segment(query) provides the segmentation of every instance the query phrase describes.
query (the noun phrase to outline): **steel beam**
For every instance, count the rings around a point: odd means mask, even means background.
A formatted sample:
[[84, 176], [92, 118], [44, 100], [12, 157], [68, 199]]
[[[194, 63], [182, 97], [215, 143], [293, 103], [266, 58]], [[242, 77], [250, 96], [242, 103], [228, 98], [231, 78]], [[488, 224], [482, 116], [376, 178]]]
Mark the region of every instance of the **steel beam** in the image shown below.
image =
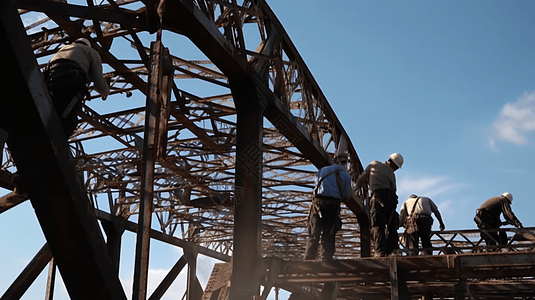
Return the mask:
[[[231, 45], [218, 30], [192, 2], [184, 0], [167, 2], [163, 23], [166, 29], [186, 35], [231, 81], [239, 81], [246, 77], [260, 91], [262, 103], [257, 104], [263, 106], [262, 113], [298, 150], [318, 168], [332, 164], [332, 160], [328, 154], [310, 134], [283, 106], [280, 100], [267, 86], [267, 82], [262, 82], [261, 77], [260, 70], [255, 70], [248, 64], [240, 50]], [[357, 215], [361, 228], [362, 253], [365, 257], [370, 255], [370, 238], [369, 217], [362, 203], [354, 196], [346, 205]], [[269, 14], [271, 23], [276, 24], [271, 31], [274, 37], [269, 39], [264, 49], [267, 53], [272, 50], [277, 41], [282, 38], [285, 46], [289, 47], [292, 54], [304, 67], [304, 63], [289, 38], [264, 1], [260, 1], [262, 7]], [[321, 109], [327, 109], [328, 116], [336, 125], [336, 130], [342, 134], [346, 135], [344, 130], [310, 73], [305, 67], [304, 71], [313, 84], [318, 96], [326, 106]], [[363, 169], [353, 145], [349, 144], [349, 152], [356, 161], [351, 161], [359, 174]]]
[[[151, 238], [168, 244], [183, 248], [184, 250], [188, 249], [189, 250], [195, 251], [200, 254], [216, 259], [227, 262], [231, 261], [231, 257], [227, 255], [210, 249], [191, 242], [186, 241], [173, 236], [168, 235], [164, 233], [151, 229], [150, 234]], [[113, 216], [101, 210], [97, 210], [96, 213], [98, 219], [103, 220], [107, 222], [111, 222]], [[125, 229], [131, 232], [138, 232], [138, 224], [127, 220], [125, 220], [124, 225]]]
[[157, 300], [161, 299], [161, 298], [171, 285], [178, 276], [187, 263], [186, 260], [185, 256], [183, 255], [171, 269], [169, 272], [155, 290], [148, 300]]
[[107, 255], [104, 239], [95, 218], [94, 212], [81, 183], [58, 118], [52, 106], [39, 69], [18, 13], [11, 1], [0, 1], [0, 40], [3, 45], [0, 49], [0, 61], [4, 69], [9, 69], [11, 74], [1, 81], [0, 88], [5, 91], [17, 91], [14, 96], [0, 100], [0, 117], [3, 127], [9, 134], [7, 143], [18, 170], [23, 180], [29, 197], [49, 246], [56, 260], [69, 294], [72, 299], [126, 299], [122, 286]]
[[146, 23], [143, 20], [143, 18], [139, 18], [139, 15], [133, 14], [119, 8], [115, 8], [114, 10], [107, 9], [100, 7], [88, 7], [55, 1], [27, 0], [14, 0], [18, 8], [42, 12], [48, 14], [59, 14], [88, 19], [95, 19], [109, 22], [122, 24], [141, 29], [147, 29]]
[[198, 252], [190, 250], [184, 250], [184, 256], [188, 264], [187, 279], [187, 294], [186, 300], [200, 300], [203, 295], [203, 291], [196, 274], [197, 274], [197, 262]]
[[52, 258], [49, 263], [49, 267], [47, 281], [47, 285], [46, 289], [45, 300], [53, 300], [53, 297], [55, 288], [56, 270], [56, 264], [54, 258]]
[[237, 129], [235, 187], [235, 199], [233, 245], [233, 272], [231, 280], [230, 299], [237, 300], [250, 300], [253, 296], [260, 295], [260, 268], [262, 251], [261, 240], [262, 192], [263, 141], [262, 137], [263, 129], [263, 117], [259, 105], [257, 90], [253, 82], [246, 77], [242, 77], [241, 80], [230, 80], [237, 111]]
[[46, 266], [48, 262], [52, 259], [52, 253], [46, 243], [39, 251], [26, 267], [10, 286], [2, 296], [0, 300], [5, 300], [20, 299], [26, 291], [39, 275]]
[[0, 213], [2, 213], [22, 203], [27, 200], [29, 198], [25, 195], [18, 194], [12, 192], [0, 197]]
[[142, 169], [141, 194], [139, 212], [135, 265], [134, 271], [133, 300], [146, 300], [148, 277], [148, 272], [150, 240], [150, 233], [153, 207], [154, 179], [154, 168], [157, 155], [160, 118], [160, 88], [162, 77], [162, 63], [163, 47], [160, 40], [151, 43], [151, 56], [149, 71], [149, 81], [146, 105], [146, 113], [143, 149]]
[[106, 234], [107, 240], [107, 245], [110, 256], [115, 268], [117, 276], [119, 276], [120, 256], [121, 252], [122, 236], [125, 230], [125, 224], [126, 220], [120, 216], [112, 216], [111, 221], [105, 220], [101, 220], [102, 226]]

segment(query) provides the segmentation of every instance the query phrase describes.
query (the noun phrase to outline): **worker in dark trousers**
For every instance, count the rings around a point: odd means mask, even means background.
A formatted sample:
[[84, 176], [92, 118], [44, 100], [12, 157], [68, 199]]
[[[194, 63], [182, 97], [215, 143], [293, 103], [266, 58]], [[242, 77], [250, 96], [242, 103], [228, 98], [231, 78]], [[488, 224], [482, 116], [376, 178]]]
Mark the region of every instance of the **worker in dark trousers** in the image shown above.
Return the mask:
[[[439, 227], [440, 231], [444, 230], [445, 226], [437, 205], [428, 197], [419, 197], [413, 193], [406, 202], [404, 202], [400, 211], [400, 219], [399, 223], [405, 228], [405, 233], [406, 245], [408, 249], [418, 249], [419, 240], [421, 240], [422, 246], [425, 250], [421, 253], [424, 255], [432, 255], [431, 233], [433, 221], [432, 215], [433, 213], [439, 222]], [[418, 251], [414, 250], [409, 250], [409, 255], [418, 255]]]
[[95, 90], [99, 92], [104, 101], [109, 94], [109, 87], [107, 82], [103, 75], [101, 58], [97, 51], [91, 48], [91, 44], [87, 38], [79, 38], [74, 43], [64, 46], [52, 57], [47, 66], [45, 73], [45, 78], [56, 111], [61, 121], [64, 132], [67, 138], [74, 132], [78, 123], [77, 115], [81, 110], [83, 100], [88, 94], [88, 85], [93, 81]]
[[[62, 47], [52, 58], [47, 65], [44, 76], [54, 107], [59, 118], [65, 135], [67, 139], [72, 135], [76, 128], [78, 123], [78, 114], [81, 110], [84, 98], [89, 94], [87, 85], [94, 81], [94, 89], [99, 92], [104, 101], [109, 94], [109, 87], [107, 82], [103, 75], [101, 58], [97, 51], [92, 48], [89, 40], [85, 38], [79, 38], [74, 43]], [[12, 182], [15, 186], [15, 193], [20, 194], [25, 194], [25, 188], [19, 173], [15, 172], [12, 178]]]
[[348, 157], [345, 153], [337, 156], [335, 164], [321, 168], [317, 173], [316, 178], [316, 186], [314, 190], [314, 196], [309, 213], [308, 226], [308, 231], [309, 235], [305, 252], [304, 260], [315, 260], [318, 253], [319, 244], [321, 239], [322, 250], [320, 254], [321, 259], [327, 261], [332, 259], [335, 252], [335, 237], [338, 230], [341, 229], [340, 210], [340, 203], [350, 198], [351, 194], [351, 178], [345, 167], [348, 161]]
[[398, 202], [396, 183], [396, 180], [394, 172], [401, 167], [404, 161], [403, 157], [397, 153], [392, 153], [386, 162], [372, 161], [366, 168], [363, 173], [359, 175], [356, 185], [357, 192], [365, 185], [368, 185], [368, 190], [372, 190], [371, 206], [370, 211], [372, 231], [375, 244], [375, 257], [385, 257], [398, 250], [399, 248], [398, 240], [399, 216], [396, 210]]
[[[506, 192], [498, 197], [491, 197], [482, 204], [476, 212], [474, 220], [481, 231], [482, 229], [481, 236], [485, 241], [486, 245], [490, 246], [494, 246], [498, 244], [503, 245], [507, 244], [507, 237], [505, 231], [496, 231], [501, 225], [512, 224], [518, 228], [523, 228], [522, 224], [516, 217], [511, 208], [513, 198], [512, 194]], [[500, 217], [502, 213], [506, 221], [502, 223]]]

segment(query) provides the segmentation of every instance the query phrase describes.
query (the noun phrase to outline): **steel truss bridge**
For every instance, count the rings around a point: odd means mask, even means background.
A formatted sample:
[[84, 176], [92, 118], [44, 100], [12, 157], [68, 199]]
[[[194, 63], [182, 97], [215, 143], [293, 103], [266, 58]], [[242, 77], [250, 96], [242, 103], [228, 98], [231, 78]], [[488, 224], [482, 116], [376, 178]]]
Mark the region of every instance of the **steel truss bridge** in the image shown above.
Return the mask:
[[[0, 56], [3, 73], [10, 73], [0, 84], [4, 91], [16, 91], [14, 95], [0, 100], [0, 186], [13, 191], [11, 176], [16, 171], [21, 175], [26, 192], [10, 193], [0, 198], [0, 212], [6, 211], [27, 200], [31, 202], [47, 242], [0, 299], [19, 299], [49, 263], [47, 299], [52, 299], [56, 268], [60, 273], [71, 299], [127, 299], [125, 289], [132, 289], [132, 299], [160, 299], [184, 268], [188, 269], [186, 299], [264, 299], [269, 291], [285, 289], [296, 299], [535, 299], [532, 279], [535, 273], [529, 229], [523, 232], [526, 241], [515, 240], [501, 249], [487, 249], [471, 231], [450, 231], [435, 235], [433, 256], [400, 256], [372, 259], [368, 209], [356, 196], [345, 204], [342, 212], [344, 224], [337, 240], [336, 260], [331, 263], [301, 260], [306, 240], [306, 222], [315, 172], [319, 168], [332, 163], [336, 151], [346, 151], [350, 157], [349, 172], [354, 181], [363, 169], [352, 142], [280, 22], [264, 0], [72, 0], [8, 0], [0, 2]], [[112, 93], [104, 103], [95, 90], [84, 104], [77, 131], [70, 137], [64, 137], [40, 73], [57, 50], [80, 37], [88, 38], [101, 56]], [[183, 255], [177, 262], [169, 262], [170, 271], [149, 296], [147, 282], [151, 239], [182, 250]], [[136, 233], [133, 287], [123, 287], [117, 274], [121, 266], [122, 235], [127, 231]], [[216, 265], [205, 289], [197, 279], [197, 261], [199, 254], [222, 261]]]

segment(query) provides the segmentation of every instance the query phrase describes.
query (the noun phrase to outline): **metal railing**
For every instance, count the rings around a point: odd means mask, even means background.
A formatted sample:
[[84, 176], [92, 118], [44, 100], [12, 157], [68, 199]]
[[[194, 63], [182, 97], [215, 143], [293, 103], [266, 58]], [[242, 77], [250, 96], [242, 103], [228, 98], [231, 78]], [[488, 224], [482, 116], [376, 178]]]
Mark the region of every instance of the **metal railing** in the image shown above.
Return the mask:
[[[511, 228], [489, 229], [481, 230], [477, 229], [471, 230], [458, 230], [436, 231], [431, 231], [431, 238], [432, 248], [422, 248], [420, 243], [418, 249], [409, 249], [406, 245], [406, 236], [403, 232], [399, 234], [400, 255], [408, 255], [415, 252], [430, 251], [435, 255], [489, 252], [526, 251], [532, 251], [535, 247], [535, 227], [529, 228]], [[507, 237], [506, 243], [501, 243], [490, 235], [487, 235], [489, 239], [497, 244], [495, 245], [487, 245], [484, 238], [484, 233], [499, 233], [500, 231], [505, 233]]]

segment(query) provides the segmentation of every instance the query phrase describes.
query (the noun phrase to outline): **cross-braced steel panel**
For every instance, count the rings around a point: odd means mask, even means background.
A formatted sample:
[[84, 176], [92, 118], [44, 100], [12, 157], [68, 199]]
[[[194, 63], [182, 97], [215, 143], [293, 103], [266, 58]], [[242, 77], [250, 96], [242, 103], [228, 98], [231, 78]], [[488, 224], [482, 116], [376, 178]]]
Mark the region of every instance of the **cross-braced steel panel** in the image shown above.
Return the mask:
[[[87, 192], [98, 204], [97, 198], [109, 200], [110, 212], [128, 219], [138, 213], [143, 136], [150, 42], [157, 37], [147, 34], [151, 14], [143, 1], [68, 1], [15, 1], [25, 25], [35, 56], [42, 68], [57, 50], [81, 36], [90, 37], [94, 47], [100, 52], [111, 88], [111, 95], [106, 102], [100, 102], [98, 93], [92, 91], [92, 98], [84, 104], [81, 123], [69, 142], [79, 170], [82, 174]], [[234, 194], [234, 171], [236, 162], [235, 149], [236, 133], [236, 111], [227, 76], [186, 38], [180, 34], [180, 28], [165, 24], [165, 16], [174, 14], [169, 7], [164, 16], [163, 44], [169, 50], [174, 69], [173, 92], [163, 157], [156, 161], [154, 187], [154, 213], [162, 231], [228, 254], [232, 246], [231, 240]], [[281, 255], [297, 259], [303, 251], [307, 215], [316, 167], [295, 145], [294, 139], [301, 139], [301, 133], [291, 132], [305, 130], [322, 152], [333, 154], [344, 132], [303, 62], [266, 4], [261, 1], [244, 1], [240, 4], [230, 1], [192, 1], [195, 10], [203, 13], [206, 18], [249, 65], [256, 65], [258, 60], [266, 61], [267, 74], [264, 97], [276, 97], [285, 112], [297, 123], [288, 125], [285, 118], [266, 120], [263, 138], [263, 227], [263, 243], [266, 255]], [[359, 256], [358, 225], [349, 220], [355, 216], [350, 210], [343, 210], [347, 220], [346, 232], [339, 241], [340, 249], [352, 249], [339, 253], [341, 257], [351, 258]], [[271, 53], [259, 53], [274, 34], [281, 36]], [[351, 173], [356, 176], [361, 165], [351, 146], [352, 155]], [[7, 154], [2, 169], [14, 170]], [[283, 133], [272, 124], [278, 122], [286, 129]]]
[[[433, 298], [438, 293], [458, 295], [461, 300], [472, 291], [481, 295], [493, 294], [487, 278], [482, 273], [493, 268], [493, 259], [504, 262], [496, 268], [504, 270], [500, 286], [521, 296], [532, 289], [533, 264], [528, 255], [484, 255], [462, 258], [464, 246], [475, 246], [468, 233], [456, 232], [438, 236], [434, 244], [441, 255], [457, 249], [454, 258], [409, 258], [353, 261], [370, 254], [368, 213], [364, 203], [354, 197], [342, 209], [343, 228], [337, 238], [336, 265], [328, 266], [318, 262], [300, 262], [306, 240], [306, 224], [316, 170], [332, 162], [335, 152], [341, 148], [350, 154], [349, 171], [354, 181], [363, 169], [352, 143], [284, 29], [267, 4], [261, 0], [182, 0], [64, 1], [12, 0], [22, 21], [31, 50], [40, 70], [61, 47], [80, 37], [91, 39], [92, 47], [100, 53], [112, 93], [104, 103], [91, 86], [91, 97], [84, 104], [79, 126], [68, 142], [78, 172], [88, 196], [107, 235], [113, 234], [118, 221], [122, 229], [136, 231], [141, 204], [144, 157], [145, 130], [150, 83], [151, 45], [156, 41], [163, 43], [172, 78], [169, 101], [160, 119], [153, 177], [152, 214], [158, 225], [151, 233], [151, 237], [185, 249], [185, 260], [192, 264], [190, 251], [229, 261], [233, 248], [234, 204], [243, 191], [235, 185], [236, 166], [241, 164], [247, 171], [248, 163], [262, 158], [262, 219], [261, 236], [263, 257], [281, 259], [295, 262], [279, 269], [265, 268], [272, 277], [266, 284], [303, 292], [312, 286], [310, 297], [326, 287], [326, 282], [338, 282], [339, 298], [359, 299], [361, 293], [381, 299], [391, 294], [398, 267], [403, 272], [420, 261], [426, 266], [410, 273], [406, 284], [418, 294]], [[244, 156], [237, 156], [237, 104], [231, 82], [247, 77], [256, 89], [258, 105], [264, 117], [261, 151], [246, 151]], [[7, 188], [13, 188], [9, 177], [17, 169], [6, 144], [8, 131], [0, 131], [1, 161], [0, 183]], [[466, 268], [473, 277], [488, 281], [468, 281], [460, 275], [459, 263], [473, 264], [484, 260], [492, 262], [481, 267], [471, 265]], [[24, 196], [9, 194], [0, 201], [2, 212], [25, 200]], [[440, 271], [448, 280], [431, 280], [434, 292], [425, 293], [426, 272]], [[45, 245], [30, 266], [38, 270], [50, 257], [50, 249]], [[181, 269], [185, 263], [181, 258], [170, 273]], [[519, 270], [523, 273], [511, 279], [510, 274]], [[113, 245], [108, 245], [110, 253], [118, 253]], [[524, 252], [533, 250], [529, 242]], [[524, 261], [516, 265], [515, 257]]]

